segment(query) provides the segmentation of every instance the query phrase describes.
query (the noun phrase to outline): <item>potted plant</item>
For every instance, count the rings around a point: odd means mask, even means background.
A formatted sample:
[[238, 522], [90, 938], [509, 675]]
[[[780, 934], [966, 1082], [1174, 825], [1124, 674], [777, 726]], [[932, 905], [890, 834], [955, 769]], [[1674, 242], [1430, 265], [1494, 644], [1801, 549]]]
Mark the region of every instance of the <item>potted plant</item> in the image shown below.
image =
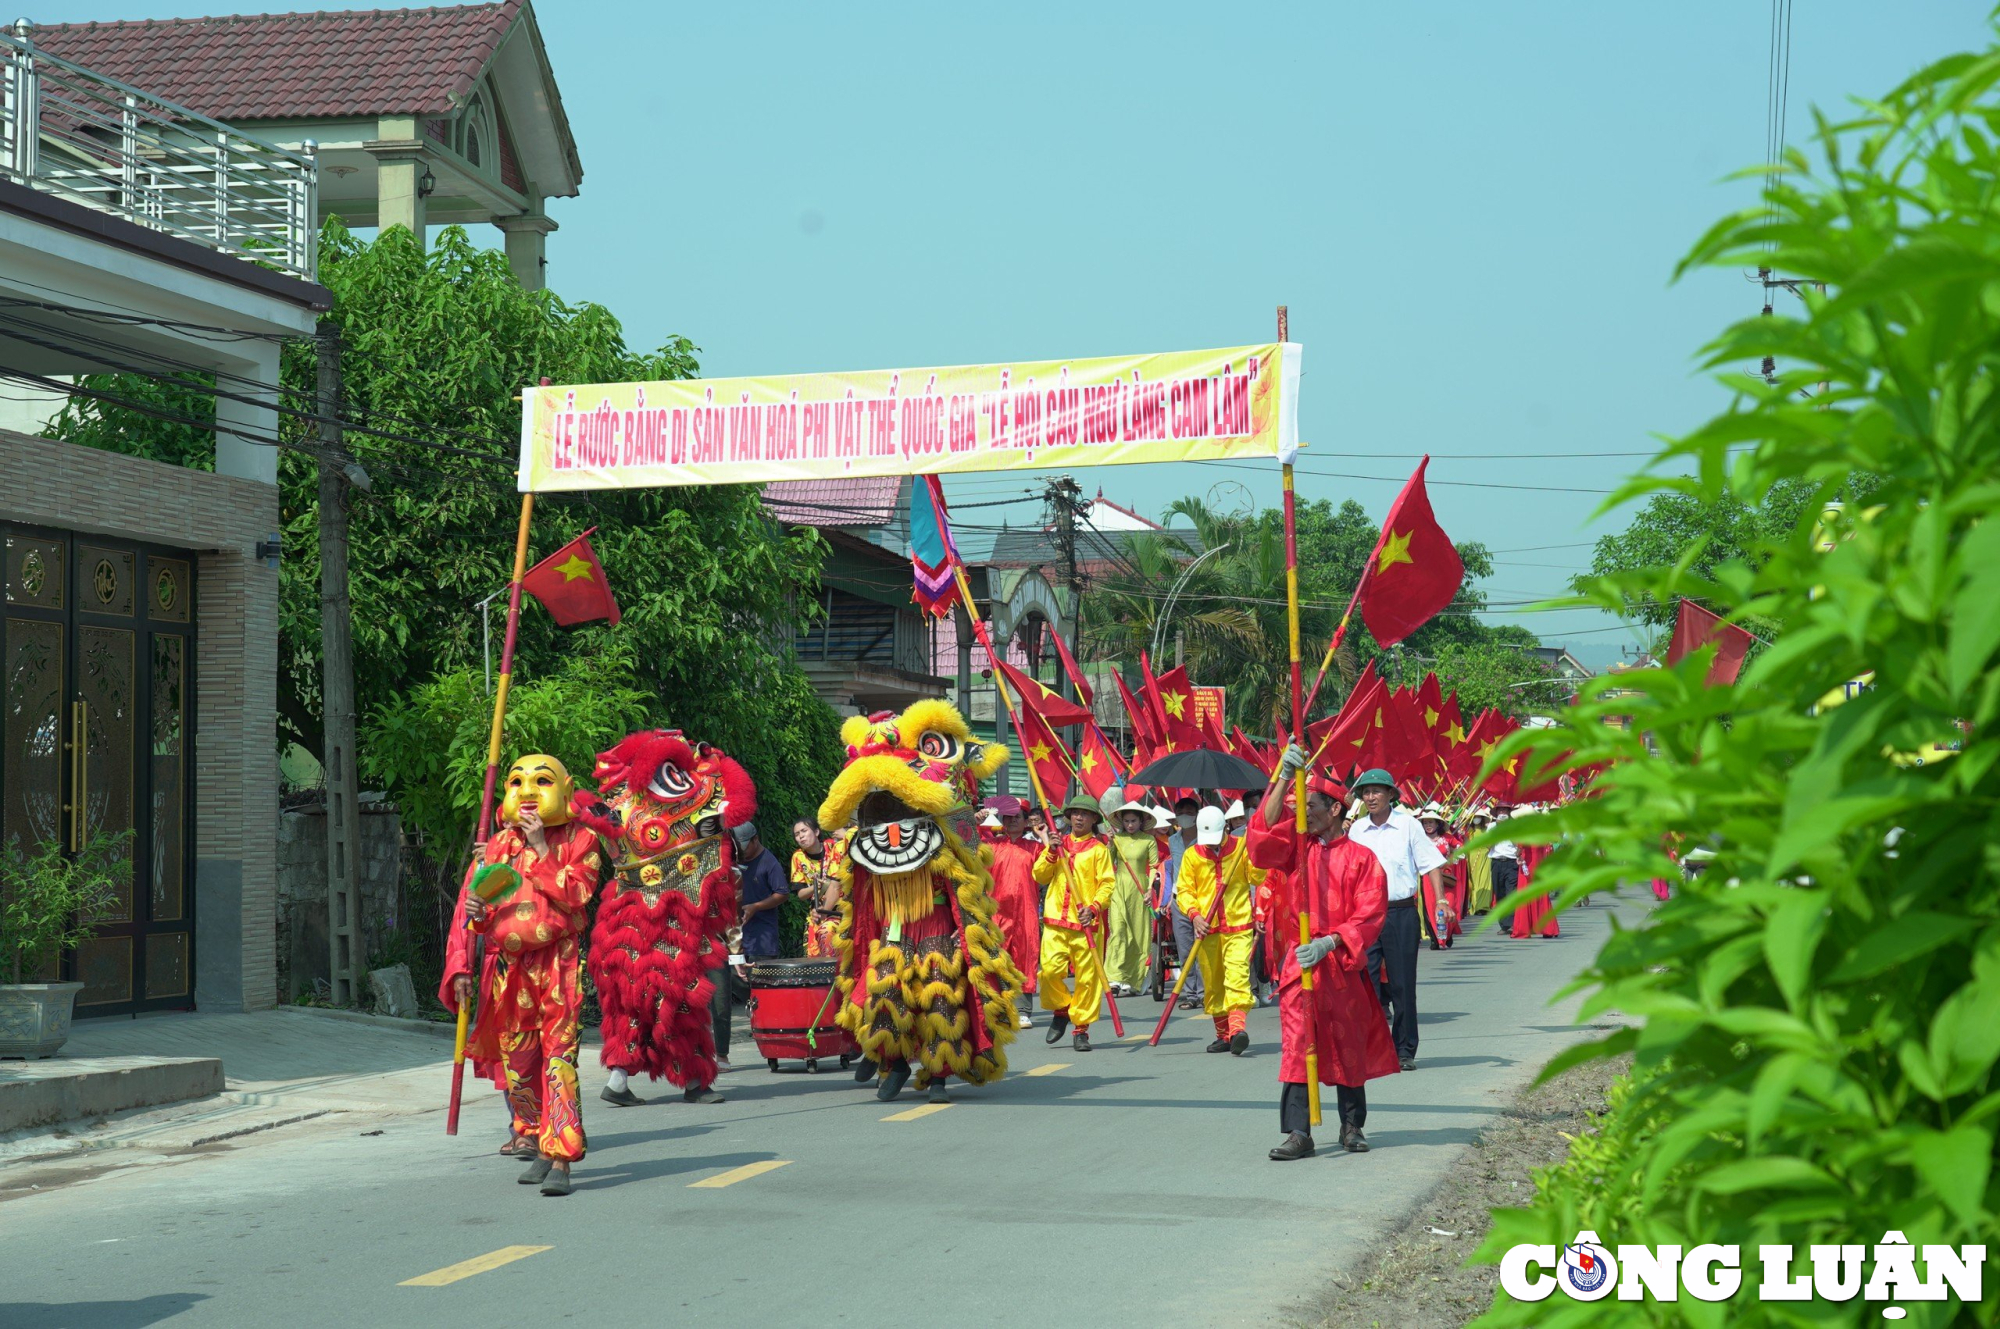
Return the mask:
[[95, 835], [72, 857], [65, 855], [60, 843], [50, 841], [24, 852], [17, 841], [0, 854], [0, 974], [9, 981], [0, 982], [0, 1058], [44, 1058], [54, 1055], [68, 1037], [76, 994], [84, 985], [77, 982], [23, 982], [23, 978], [51, 973], [60, 954], [92, 936], [95, 923], [128, 891], [132, 876], [129, 831], [114, 835]]

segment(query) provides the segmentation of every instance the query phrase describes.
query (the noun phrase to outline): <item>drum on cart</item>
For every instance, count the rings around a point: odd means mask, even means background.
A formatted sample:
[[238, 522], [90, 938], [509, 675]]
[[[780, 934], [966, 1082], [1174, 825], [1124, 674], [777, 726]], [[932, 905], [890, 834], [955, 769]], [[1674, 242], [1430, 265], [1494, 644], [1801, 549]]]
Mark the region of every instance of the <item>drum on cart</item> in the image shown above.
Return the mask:
[[835, 985], [836, 960], [830, 957], [753, 960], [748, 969], [750, 1025], [753, 1038], [770, 1071], [778, 1071], [780, 1059], [804, 1060], [807, 1072], [817, 1072], [820, 1058], [837, 1057], [842, 1069], [848, 1066], [859, 1049], [848, 1032], [835, 1022], [839, 999]]

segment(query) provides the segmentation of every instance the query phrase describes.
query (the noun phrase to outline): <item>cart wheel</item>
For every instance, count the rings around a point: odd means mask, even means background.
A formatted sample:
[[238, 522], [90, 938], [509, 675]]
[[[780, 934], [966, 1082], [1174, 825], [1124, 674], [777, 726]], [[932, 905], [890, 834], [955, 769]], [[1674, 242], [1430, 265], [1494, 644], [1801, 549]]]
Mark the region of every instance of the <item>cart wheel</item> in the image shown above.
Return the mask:
[[813, 1074], [818, 1074], [819, 1065], [817, 1058], [808, 1058], [805, 1063], [807, 1072]]
[[767, 1058], [767, 1068], [772, 1073], [776, 1073], [779, 1069], [779, 1061], [775, 1058]]
[[839, 1068], [843, 1070], [850, 1069], [853, 1059], [853, 1054], [849, 1053], [842, 1053], [839, 1057]]

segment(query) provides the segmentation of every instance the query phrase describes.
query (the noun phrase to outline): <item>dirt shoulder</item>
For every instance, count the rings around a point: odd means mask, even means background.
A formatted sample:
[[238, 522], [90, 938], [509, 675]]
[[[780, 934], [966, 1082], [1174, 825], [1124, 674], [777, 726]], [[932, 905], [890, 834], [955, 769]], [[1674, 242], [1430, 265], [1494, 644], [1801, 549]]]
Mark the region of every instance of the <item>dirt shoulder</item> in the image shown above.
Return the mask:
[[1408, 1222], [1371, 1252], [1354, 1275], [1333, 1282], [1299, 1322], [1334, 1329], [1459, 1329], [1489, 1308], [1498, 1284], [1498, 1266], [1461, 1267], [1488, 1232], [1490, 1210], [1497, 1206], [1520, 1206], [1534, 1195], [1533, 1172], [1561, 1161], [1568, 1155], [1568, 1139], [1590, 1128], [1590, 1115], [1604, 1113], [1607, 1086], [1630, 1067], [1629, 1056], [1587, 1063], [1517, 1097], [1500, 1119], [1483, 1133], [1449, 1177], [1419, 1205]]

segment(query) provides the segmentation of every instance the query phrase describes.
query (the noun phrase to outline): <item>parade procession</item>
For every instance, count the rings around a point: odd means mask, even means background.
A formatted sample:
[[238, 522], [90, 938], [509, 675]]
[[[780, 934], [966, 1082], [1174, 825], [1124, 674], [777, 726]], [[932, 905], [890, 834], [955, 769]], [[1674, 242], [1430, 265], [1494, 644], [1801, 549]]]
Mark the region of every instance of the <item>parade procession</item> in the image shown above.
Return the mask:
[[0, 1329], [439, 1325], [685, 1318], [754, 1325], [1108, 1323], [1430, 1329], [2000, 1325], [2000, 622], [2000, 11], [1828, 4], [1736, 6], [1266, 6], [1240, 19], [1172, 0], [1075, 6], [657, 6], [626, 0], [479, 0], [236, 14], [221, 0], [38, 0], [0, 39]]

